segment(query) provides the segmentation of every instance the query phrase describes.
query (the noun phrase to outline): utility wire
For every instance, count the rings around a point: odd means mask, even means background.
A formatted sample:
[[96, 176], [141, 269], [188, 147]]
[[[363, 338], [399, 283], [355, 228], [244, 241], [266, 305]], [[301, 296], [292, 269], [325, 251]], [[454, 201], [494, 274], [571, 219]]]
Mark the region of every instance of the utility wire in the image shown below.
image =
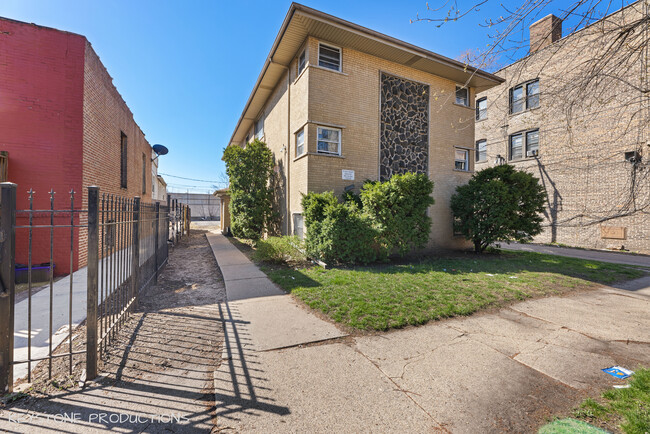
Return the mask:
[[198, 182], [202, 182], [218, 184], [226, 184], [228, 183], [224, 181], [220, 181], [206, 180], [198, 179], [183, 177], [159, 172], [160, 175], [167, 176], [174, 178], [178, 178], [180, 179], [194, 181]]

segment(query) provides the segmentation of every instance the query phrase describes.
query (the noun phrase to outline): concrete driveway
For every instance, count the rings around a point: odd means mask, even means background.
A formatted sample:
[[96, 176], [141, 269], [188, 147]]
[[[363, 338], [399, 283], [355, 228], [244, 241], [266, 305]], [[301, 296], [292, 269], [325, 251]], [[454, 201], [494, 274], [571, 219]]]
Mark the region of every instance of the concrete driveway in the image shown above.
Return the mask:
[[502, 249], [507, 250], [526, 251], [578, 258], [590, 260], [594, 260], [613, 263], [626, 264], [638, 266], [650, 267], [650, 255], [635, 254], [620, 252], [593, 250], [587, 250], [574, 248], [550, 246], [536, 244], [504, 243], [499, 243]]

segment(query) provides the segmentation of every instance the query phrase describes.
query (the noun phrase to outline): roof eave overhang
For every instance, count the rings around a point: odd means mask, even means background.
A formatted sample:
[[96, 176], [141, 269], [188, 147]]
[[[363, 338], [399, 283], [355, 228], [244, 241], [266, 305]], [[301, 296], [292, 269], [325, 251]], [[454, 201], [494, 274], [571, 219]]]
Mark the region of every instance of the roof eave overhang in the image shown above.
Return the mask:
[[[285, 47], [281, 47], [286, 34], [297, 16], [319, 26], [326, 26], [341, 35], [349, 35], [378, 47], [383, 47], [394, 54], [399, 52], [406, 60], [401, 63], [461, 83], [467, 83], [481, 92], [502, 83], [504, 79], [495, 75], [467, 65], [405, 42], [305, 6], [293, 2], [275, 39], [269, 54], [230, 139], [229, 144], [236, 144], [241, 142], [257, 118], [261, 110], [275, 88], [283, 73], [288, 67], [302, 44], [294, 40]], [[277, 56], [279, 48], [283, 48], [282, 56]], [[307, 30], [304, 37], [311, 35]]]

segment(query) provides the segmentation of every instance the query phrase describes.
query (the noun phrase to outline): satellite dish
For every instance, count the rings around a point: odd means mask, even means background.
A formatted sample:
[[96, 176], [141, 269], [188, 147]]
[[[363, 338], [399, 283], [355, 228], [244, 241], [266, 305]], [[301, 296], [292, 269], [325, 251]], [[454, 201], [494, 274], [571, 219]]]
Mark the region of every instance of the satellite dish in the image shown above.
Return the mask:
[[169, 152], [167, 147], [166, 147], [163, 145], [159, 144], [155, 144], [152, 148], [155, 153], [160, 156], [161, 155], [165, 155]]

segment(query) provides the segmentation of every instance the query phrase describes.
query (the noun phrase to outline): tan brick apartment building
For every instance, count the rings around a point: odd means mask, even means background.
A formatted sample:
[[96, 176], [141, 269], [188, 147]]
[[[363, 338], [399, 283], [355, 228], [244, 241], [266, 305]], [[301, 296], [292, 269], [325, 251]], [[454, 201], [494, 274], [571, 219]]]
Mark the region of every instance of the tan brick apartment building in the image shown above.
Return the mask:
[[[34, 189], [34, 210], [47, 210], [50, 206], [50, 189], [55, 192], [54, 209], [70, 209], [70, 190], [76, 191], [74, 205], [76, 210], [87, 209], [87, 186], [98, 185], [102, 192], [128, 197], [141, 196], [143, 201], [152, 202], [152, 149], [105, 67], [87, 39], [81, 35], [0, 17], [0, 111], [0, 150], [8, 156], [4, 181], [17, 183], [17, 210], [29, 209], [28, 190]], [[70, 272], [70, 236], [68, 230], [54, 230], [54, 261], [57, 275]], [[49, 234], [43, 230], [34, 230], [33, 263], [49, 262]], [[73, 270], [86, 264], [86, 234], [75, 230]], [[27, 230], [17, 230], [17, 263], [27, 263]], [[36, 214], [34, 224], [49, 224], [49, 213]], [[27, 216], [23, 213], [17, 213], [17, 225], [27, 225]], [[54, 224], [65, 225], [70, 217], [56, 217]], [[83, 224], [85, 217], [77, 215], [75, 224]]]
[[[642, 0], [624, 8], [589, 26], [562, 38], [562, 21], [551, 14], [530, 26], [530, 55], [495, 73], [505, 79], [505, 83], [477, 94], [476, 133], [476, 169], [494, 165], [499, 157], [518, 168], [526, 169], [541, 179], [547, 191], [547, 205], [544, 231], [535, 242], [553, 242], [590, 248], [624, 248], [636, 251], [650, 251], [650, 136], [648, 131], [650, 118], [650, 96], [642, 91], [648, 88], [648, 55], [647, 40], [648, 24], [639, 25], [649, 12], [648, 0]], [[646, 38], [645, 49], [634, 49], [639, 38]], [[624, 38], [625, 45], [618, 45], [622, 31], [634, 30]]]
[[302, 233], [301, 198], [304, 193], [333, 190], [339, 196], [346, 188], [358, 191], [365, 180], [387, 179], [394, 173], [413, 171], [428, 174], [435, 184], [433, 196], [436, 202], [429, 210], [433, 223], [429, 248], [456, 248], [466, 246], [462, 238], [454, 237], [449, 200], [457, 185], [466, 183], [474, 170], [473, 160], [475, 95], [501, 82], [496, 76], [360, 26], [310, 8], [293, 3], [289, 11], [229, 143], [241, 146], [256, 137], [267, 143], [274, 153], [279, 183], [277, 190], [283, 233]]

